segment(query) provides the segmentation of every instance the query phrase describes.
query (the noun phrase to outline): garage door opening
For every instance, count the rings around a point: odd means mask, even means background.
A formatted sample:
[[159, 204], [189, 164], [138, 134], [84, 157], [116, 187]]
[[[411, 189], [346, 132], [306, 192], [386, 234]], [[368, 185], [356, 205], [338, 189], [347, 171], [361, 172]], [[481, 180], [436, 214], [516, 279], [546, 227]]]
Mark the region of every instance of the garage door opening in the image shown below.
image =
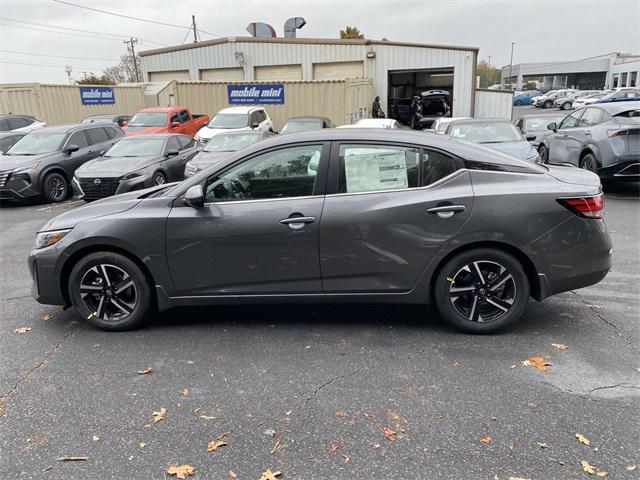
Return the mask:
[[[424, 92], [431, 90], [445, 90], [449, 95], [443, 99], [448, 107], [448, 112], [452, 112], [453, 96], [454, 72], [453, 68], [438, 69], [400, 70], [388, 72], [388, 100], [387, 111], [391, 117], [406, 125], [411, 125], [412, 114], [411, 107], [413, 96], [420, 96]], [[439, 99], [438, 101], [422, 101], [423, 117], [435, 117], [444, 116], [442, 103]]]

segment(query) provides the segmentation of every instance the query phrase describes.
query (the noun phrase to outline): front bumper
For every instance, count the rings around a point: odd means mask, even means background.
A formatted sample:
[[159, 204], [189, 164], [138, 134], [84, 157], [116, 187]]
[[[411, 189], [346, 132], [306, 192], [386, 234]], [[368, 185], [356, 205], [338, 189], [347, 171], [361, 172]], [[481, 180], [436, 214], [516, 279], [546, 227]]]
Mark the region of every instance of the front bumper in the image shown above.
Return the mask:
[[0, 200], [16, 200], [32, 198], [41, 194], [37, 186], [38, 183], [36, 178], [26, 172], [22, 173], [0, 172]]
[[32, 295], [37, 302], [42, 304], [53, 305], [67, 306], [68, 302], [63, 293], [61, 287], [61, 267], [68, 257], [57, 249], [55, 245], [54, 246], [31, 251], [27, 261], [29, 270], [32, 278], [32, 286], [31, 291]]

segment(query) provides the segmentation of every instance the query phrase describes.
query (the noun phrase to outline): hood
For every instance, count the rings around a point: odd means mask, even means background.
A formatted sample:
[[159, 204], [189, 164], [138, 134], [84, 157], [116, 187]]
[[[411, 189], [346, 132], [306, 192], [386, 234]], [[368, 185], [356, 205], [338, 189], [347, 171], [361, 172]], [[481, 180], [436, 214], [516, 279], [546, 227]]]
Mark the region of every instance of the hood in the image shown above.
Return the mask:
[[159, 156], [146, 156], [144, 157], [100, 157], [85, 163], [77, 169], [75, 173], [77, 177], [101, 176], [102, 175], [110, 176], [115, 175], [119, 176], [131, 172], [138, 170], [158, 161]]
[[143, 127], [131, 126], [127, 126], [123, 128], [123, 129], [127, 135], [131, 136], [133, 135], [146, 134], [167, 133], [167, 126], [155, 127]]
[[528, 160], [538, 155], [536, 150], [528, 141], [519, 141], [517, 142], [513, 142], [497, 143], [493, 144], [489, 143], [483, 145], [489, 148], [505, 153], [521, 160]]
[[234, 151], [216, 152], [208, 152], [202, 151], [196, 155], [189, 163], [201, 169], [202, 169], [214, 164], [235, 153]]
[[45, 154], [37, 155], [18, 155], [14, 156], [8, 155], [0, 155], [0, 171], [5, 171], [12, 170], [23, 167], [27, 167], [35, 162], [41, 161], [50, 157], [59, 152], [54, 152]]
[[246, 127], [232, 129], [228, 129], [212, 128], [205, 126], [198, 130], [197, 135], [200, 138], [205, 139], [209, 139], [221, 133], [227, 133], [239, 131], [250, 130], [252, 129], [248, 126]]

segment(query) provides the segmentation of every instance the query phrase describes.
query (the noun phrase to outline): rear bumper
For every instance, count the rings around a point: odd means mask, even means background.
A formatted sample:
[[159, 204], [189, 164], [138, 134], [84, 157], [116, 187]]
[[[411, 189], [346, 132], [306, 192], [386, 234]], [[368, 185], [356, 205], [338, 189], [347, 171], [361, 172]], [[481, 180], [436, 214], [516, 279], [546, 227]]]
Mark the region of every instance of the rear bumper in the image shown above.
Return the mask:
[[622, 180], [629, 180], [636, 181], [640, 180], [640, 158], [636, 157], [631, 159], [619, 161], [611, 165], [599, 169], [599, 174], [601, 178], [606, 178]]

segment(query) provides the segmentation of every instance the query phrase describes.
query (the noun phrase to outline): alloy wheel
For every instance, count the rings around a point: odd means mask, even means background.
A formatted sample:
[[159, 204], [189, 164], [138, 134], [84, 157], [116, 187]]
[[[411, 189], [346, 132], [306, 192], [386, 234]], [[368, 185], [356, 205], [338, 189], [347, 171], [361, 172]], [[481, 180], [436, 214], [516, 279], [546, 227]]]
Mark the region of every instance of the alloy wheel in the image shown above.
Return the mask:
[[476, 261], [462, 267], [452, 278], [448, 278], [450, 283], [449, 290], [450, 301], [457, 313], [469, 321], [482, 323], [496, 320], [509, 312], [514, 303], [516, 296], [516, 286], [514, 278], [508, 269], [496, 262], [490, 261]]
[[581, 165], [583, 169], [593, 172], [597, 172], [597, 167], [594, 158], [590, 155], [586, 155], [582, 161], [582, 165]]
[[90, 268], [84, 273], [79, 286], [81, 297], [85, 307], [96, 317], [108, 321], [119, 321], [124, 319], [132, 313], [137, 305], [138, 295], [135, 283], [129, 274], [121, 268], [111, 264], [99, 264]]
[[166, 181], [165, 177], [161, 174], [157, 174], [154, 178], [153, 182], [155, 186], [156, 185], [161, 185], [166, 183]]
[[66, 188], [64, 183], [62, 179], [57, 176], [52, 176], [47, 183], [47, 188], [51, 198], [54, 199], [59, 199], [63, 197], [66, 192]]

